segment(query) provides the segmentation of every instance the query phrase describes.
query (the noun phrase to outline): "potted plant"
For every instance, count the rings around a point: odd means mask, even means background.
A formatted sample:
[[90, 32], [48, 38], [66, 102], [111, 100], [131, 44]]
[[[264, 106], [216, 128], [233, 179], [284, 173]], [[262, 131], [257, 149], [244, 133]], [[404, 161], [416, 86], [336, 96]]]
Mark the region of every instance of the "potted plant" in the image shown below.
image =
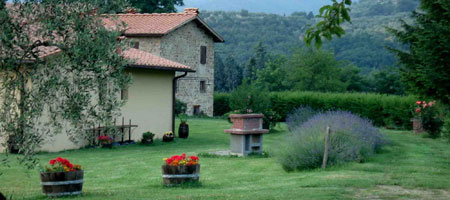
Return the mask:
[[153, 143], [153, 139], [155, 135], [156, 134], [151, 133], [153, 132], [148, 131], [148, 132], [143, 133], [141, 142], [143, 143], [141, 144], [151, 144]]
[[112, 148], [112, 138], [109, 136], [99, 136], [98, 139], [100, 143], [103, 148]]
[[80, 165], [70, 163], [70, 161], [63, 158], [59, 157], [55, 159], [49, 161], [49, 166], [45, 166], [44, 170], [40, 172], [40, 176], [43, 193], [51, 197], [63, 196], [74, 195], [78, 195], [82, 193], [83, 179], [84, 173]]
[[174, 140], [174, 135], [172, 131], [167, 131], [163, 136], [163, 142], [170, 142]]
[[199, 158], [196, 156], [190, 156], [186, 158], [186, 154], [183, 153], [182, 155], [175, 155], [169, 158], [164, 158], [165, 163], [162, 166], [162, 174], [163, 180], [165, 185], [173, 185], [180, 184], [188, 182], [199, 182], [200, 169]]
[[186, 114], [183, 114], [179, 115], [179, 117], [181, 122], [179, 126], [178, 133], [179, 138], [188, 138], [189, 134], [189, 125], [187, 123], [187, 116]]

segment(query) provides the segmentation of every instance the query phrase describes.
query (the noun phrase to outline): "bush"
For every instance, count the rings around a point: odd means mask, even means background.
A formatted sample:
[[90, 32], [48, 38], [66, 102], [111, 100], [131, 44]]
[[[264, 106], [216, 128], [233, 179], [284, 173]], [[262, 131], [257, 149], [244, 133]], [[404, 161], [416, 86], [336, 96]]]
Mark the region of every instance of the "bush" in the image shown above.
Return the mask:
[[[297, 107], [308, 106], [315, 110], [345, 110], [369, 119], [377, 126], [381, 126], [391, 128], [395, 128], [412, 129], [411, 117], [412, 119], [411, 106], [415, 103], [416, 98], [412, 96], [382, 95], [380, 94], [353, 93], [331, 93], [309, 92], [276, 92], [269, 95], [271, 100], [270, 104], [271, 106], [270, 110], [274, 111], [279, 117], [279, 121], [285, 121], [288, 114]], [[221, 94], [221, 98], [226, 98], [225, 95], [231, 96], [228, 94]]]
[[410, 112], [411, 106], [415, 101], [415, 97], [409, 96], [408, 97], [392, 95], [369, 94], [363, 93], [329, 93], [307, 92], [283, 92], [279, 93], [272, 93], [271, 98], [273, 109], [276, 112], [284, 119], [290, 111], [301, 106], [309, 106], [313, 109], [318, 110], [345, 110], [369, 119], [377, 126], [382, 126], [390, 128], [398, 128], [411, 129], [412, 125], [411, 121], [412, 113]]
[[450, 112], [448, 112], [445, 118], [443, 130], [443, 134], [448, 140], [450, 143]]
[[416, 104], [416, 108], [415, 106], [414, 112], [417, 118], [419, 118], [422, 122], [423, 129], [429, 134], [430, 138], [436, 138], [440, 137], [442, 128], [444, 124], [444, 121], [440, 115], [440, 110], [436, 104], [436, 102], [417, 101]]
[[230, 95], [226, 93], [215, 93], [214, 96], [214, 116], [222, 116], [231, 111], [231, 109], [229, 105], [229, 101]]
[[148, 132], [143, 133], [141, 143], [144, 144], [149, 144], [153, 142], [153, 137], [154, 139], [155, 134], [152, 134], [154, 133], [148, 131]]
[[308, 120], [285, 137], [279, 146], [281, 147], [277, 153], [280, 162], [285, 170], [289, 171], [297, 169], [300, 170], [317, 168], [322, 165], [324, 150], [326, 129], [328, 125], [331, 129], [327, 166], [351, 161], [357, 161], [361, 162], [365, 160], [375, 152], [380, 149], [383, 143], [383, 138], [378, 128], [374, 126], [370, 120], [362, 118], [349, 112], [337, 111], [330, 111], [323, 113], [319, 113]]
[[309, 106], [303, 107], [303, 106], [296, 109], [290, 113], [288, 115], [286, 118], [286, 123], [288, 127], [289, 131], [292, 131], [299, 127], [302, 124], [308, 120], [315, 115], [319, 113], [319, 112], [314, 110], [310, 107]]
[[245, 81], [244, 83], [237, 88], [237, 89], [232, 92], [229, 100], [229, 104], [234, 113], [245, 114], [256, 113], [260, 113], [264, 114], [263, 125], [265, 129], [269, 129], [275, 126], [278, 119], [275, 112], [272, 111], [271, 106], [270, 97], [268, 96], [269, 92], [254, 85], [248, 84]]
[[175, 107], [175, 113], [176, 115], [183, 114], [185, 113], [187, 108], [187, 104], [177, 99], [176, 98]]

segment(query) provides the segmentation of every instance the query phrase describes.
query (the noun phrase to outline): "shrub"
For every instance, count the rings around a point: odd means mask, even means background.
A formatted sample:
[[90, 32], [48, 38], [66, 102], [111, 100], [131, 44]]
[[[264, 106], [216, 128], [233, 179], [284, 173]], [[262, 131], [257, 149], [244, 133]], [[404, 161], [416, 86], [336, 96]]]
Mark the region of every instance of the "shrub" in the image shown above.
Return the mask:
[[229, 101], [230, 95], [226, 93], [215, 93], [214, 96], [214, 116], [222, 116], [231, 111], [231, 109], [229, 105]]
[[185, 113], [187, 108], [187, 104], [177, 99], [176, 98], [175, 107], [175, 114], [177, 115]]
[[[391, 128], [395, 128], [412, 129], [412, 122], [411, 124], [412, 113], [410, 112], [411, 106], [417, 99], [413, 96], [384, 95], [378, 94], [356, 93], [331, 93], [309, 92], [277, 92], [266, 95], [270, 97], [270, 110], [276, 113], [279, 121], [285, 121], [288, 114], [297, 107], [308, 106], [315, 110], [345, 110], [369, 119], [377, 126], [381, 126]], [[231, 94], [221, 94], [221, 98], [225, 98]]]
[[337, 111], [329, 111], [324, 113], [320, 113], [314, 116], [305, 122], [285, 137], [279, 146], [281, 147], [277, 153], [280, 162], [285, 170], [289, 171], [297, 169], [299, 170], [316, 168], [321, 166], [324, 152], [325, 138], [326, 130], [327, 126], [331, 127], [331, 131], [329, 143], [328, 161], [327, 165], [332, 165], [352, 161], [364, 161], [382, 146], [383, 142], [383, 138], [378, 128], [374, 126], [370, 120], [362, 118], [349, 112]]
[[153, 139], [155, 135], [156, 134], [152, 134], [154, 133], [148, 131], [148, 132], [143, 133], [141, 142], [143, 143], [141, 144], [149, 144], [153, 142]]
[[274, 127], [278, 119], [275, 112], [272, 111], [271, 106], [270, 97], [268, 96], [269, 92], [267, 90], [259, 88], [254, 85], [248, 84], [245, 81], [244, 83], [237, 88], [237, 89], [232, 92], [229, 100], [229, 104], [234, 113], [244, 114], [255, 113], [260, 113], [264, 114], [263, 122], [264, 128], [268, 129]]
[[446, 138], [447, 136], [447, 138], [450, 143], [450, 113], [449, 111], [446, 115], [444, 123], [443, 132], [443, 134]]
[[290, 113], [288, 115], [286, 118], [286, 123], [288, 127], [289, 131], [292, 131], [299, 127], [302, 124], [308, 120], [315, 115], [319, 113], [319, 112], [314, 110], [310, 107], [309, 106], [303, 107], [303, 106], [296, 109]]
[[444, 122], [439, 115], [439, 110], [435, 104], [437, 103], [435, 102], [417, 101], [414, 110], [416, 117], [420, 118], [422, 122], [423, 129], [428, 133], [431, 138], [436, 138], [440, 137], [441, 131], [444, 124]]

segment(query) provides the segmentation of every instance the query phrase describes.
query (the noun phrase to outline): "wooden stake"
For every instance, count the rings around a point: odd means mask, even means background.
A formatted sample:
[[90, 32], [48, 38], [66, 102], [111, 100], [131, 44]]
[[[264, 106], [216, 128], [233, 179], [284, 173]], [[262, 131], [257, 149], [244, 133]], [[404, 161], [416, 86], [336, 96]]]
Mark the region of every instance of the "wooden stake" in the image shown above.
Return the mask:
[[329, 141], [330, 132], [330, 128], [331, 127], [327, 126], [325, 138], [325, 144], [324, 155], [323, 159], [322, 168], [326, 168], [328, 157]]

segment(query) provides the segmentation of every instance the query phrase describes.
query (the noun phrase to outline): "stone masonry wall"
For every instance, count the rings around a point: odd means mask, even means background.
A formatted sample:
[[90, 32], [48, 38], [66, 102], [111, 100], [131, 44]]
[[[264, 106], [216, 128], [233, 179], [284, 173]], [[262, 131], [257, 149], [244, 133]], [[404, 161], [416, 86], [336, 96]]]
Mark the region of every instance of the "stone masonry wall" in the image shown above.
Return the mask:
[[[161, 56], [168, 59], [193, 67], [196, 73], [190, 73], [185, 77], [178, 80], [178, 87], [176, 95], [177, 99], [187, 103], [187, 114], [192, 115], [194, 112], [194, 106], [200, 106], [200, 111], [209, 116], [213, 116], [214, 74], [214, 42], [212, 37], [204, 32], [205, 31], [197, 26], [196, 22], [191, 22], [161, 38]], [[200, 64], [200, 50], [201, 46], [207, 46], [206, 64]], [[200, 81], [205, 81], [205, 93], [200, 92]], [[178, 71], [177, 76], [184, 74]]]

